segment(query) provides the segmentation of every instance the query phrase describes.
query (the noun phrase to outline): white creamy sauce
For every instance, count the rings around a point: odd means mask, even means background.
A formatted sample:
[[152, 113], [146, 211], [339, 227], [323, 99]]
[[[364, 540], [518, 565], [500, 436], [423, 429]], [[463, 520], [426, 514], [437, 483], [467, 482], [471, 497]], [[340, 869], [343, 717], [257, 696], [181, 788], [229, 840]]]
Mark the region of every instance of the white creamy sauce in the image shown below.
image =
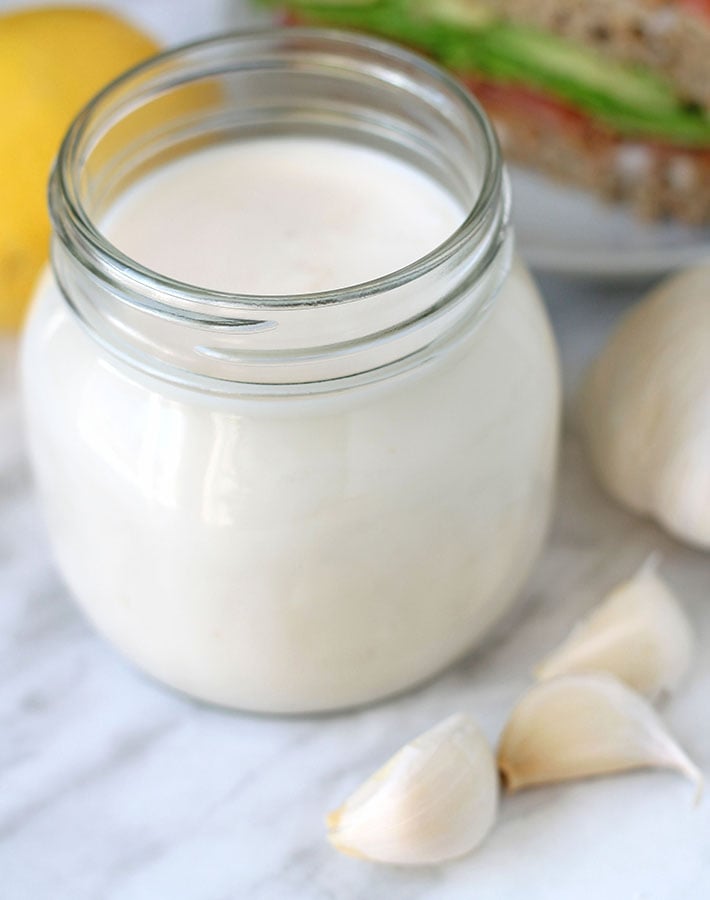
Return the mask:
[[[138, 664], [165, 682], [199, 697], [237, 707], [278, 712], [330, 709], [370, 701], [420, 682], [471, 648], [509, 609], [539, 550], [546, 527], [555, 461], [558, 396], [556, 357], [544, 310], [526, 272], [516, 264], [488, 316], [456, 349], [404, 379], [332, 394], [264, 400], [214, 395], [158, 380], [114, 359], [78, 325], [50, 277], [40, 286], [24, 342], [24, 384], [30, 444], [57, 560], [73, 593], [100, 630]], [[463, 213], [443, 189], [402, 163], [371, 150], [306, 139], [246, 144], [201, 152], [152, 176], [122, 199], [105, 224], [112, 241], [146, 265], [181, 279], [225, 290], [271, 292], [322, 290], [382, 275], [433, 249], [459, 224]]]
[[381, 151], [329, 139], [295, 138], [253, 140], [210, 148], [173, 163], [132, 187], [119, 201], [101, 227], [118, 249], [150, 269], [174, 278], [214, 290], [265, 295], [309, 293], [355, 285], [398, 270], [436, 248], [462, 224], [464, 213], [448, 192], [414, 167]]

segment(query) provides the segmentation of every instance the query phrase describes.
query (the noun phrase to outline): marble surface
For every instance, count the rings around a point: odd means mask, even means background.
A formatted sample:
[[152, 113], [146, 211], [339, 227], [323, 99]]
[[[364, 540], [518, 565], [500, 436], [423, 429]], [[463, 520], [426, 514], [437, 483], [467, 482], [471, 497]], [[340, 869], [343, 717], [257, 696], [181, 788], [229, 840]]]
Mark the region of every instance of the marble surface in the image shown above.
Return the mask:
[[[647, 773], [534, 791], [505, 800], [499, 826], [481, 850], [457, 864], [417, 871], [378, 867], [339, 856], [324, 841], [323, 815], [404, 741], [455, 710], [471, 711], [494, 741], [513, 702], [528, 682], [530, 667], [609, 586], [626, 575], [654, 548], [664, 553], [663, 571], [687, 605], [700, 633], [700, 651], [690, 680], [664, 711], [673, 730], [701, 766], [710, 771], [710, 724], [707, 701], [710, 684], [710, 557], [684, 548], [612, 505], [594, 485], [573, 432], [571, 405], [562, 459], [558, 506], [549, 545], [525, 593], [526, 606], [505, 637], [423, 689], [393, 701], [353, 714], [290, 720], [232, 714], [185, 700], [139, 675], [95, 635], [72, 604], [51, 563], [24, 456], [14, 368], [15, 346], [8, 340], [0, 353], [0, 896], [5, 900], [330, 900], [425, 898], [495, 900], [697, 900], [710, 894], [710, 801], [693, 808], [691, 788], [671, 774]], [[548, 280], [544, 286], [561, 345], [569, 397], [585, 361], [635, 292], [586, 289]]]
[[[635, 299], [642, 287], [604, 288], [549, 279], [541, 281], [561, 346], [567, 401], [567, 417], [557, 509], [549, 544], [527, 588], [525, 608], [502, 639], [421, 690], [379, 706], [346, 715], [291, 720], [238, 715], [190, 702], [139, 675], [92, 632], [68, 597], [51, 562], [24, 455], [15, 371], [16, 346], [9, 339], [0, 344], [0, 899], [5, 900], [416, 900], [697, 900], [710, 896], [710, 799], [694, 808], [691, 787], [672, 774], [646, 773], [532, 791], [504, 801], [498, 827], [480, 851], [453, 865], [410, 870], [374, 866], [339, 856], [324, 840], [323, 816], [404, 741], [455, 710], [470, 711], [494, 741], [513, 702], [528, 682], [530, 667], [609, 586], [629, 574], [651, 549], [662, 551], [664, 574], [685, 602], [699, 631], [699, 651], [691, 678], [663, 712], [670, 726], [701, 767], [710, 772], [710, 557], [683, 547], [609, 503], [593, 482], [574, 433], [574, 391], [581, 371], [623, 309]], [[229, 24], [235, 6], [217, 2], [199, 4], [205, 17], [165, 16], [165, 2], [127, 3], [168, 39], [182, 39]]]

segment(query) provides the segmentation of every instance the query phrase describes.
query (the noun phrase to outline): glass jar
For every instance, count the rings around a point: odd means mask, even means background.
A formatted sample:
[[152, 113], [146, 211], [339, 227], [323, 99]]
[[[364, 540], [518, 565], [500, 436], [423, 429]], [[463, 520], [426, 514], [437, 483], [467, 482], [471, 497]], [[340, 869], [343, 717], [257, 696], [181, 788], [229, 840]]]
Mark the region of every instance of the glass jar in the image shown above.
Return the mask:
[[[70, 590], [98, 629], [142, 669], [190, 695], [227, 706], [271, 712], [325, 711], [376, 700], [421, 682], [468, 652], [508, 613], [541, 547], [548, 522], [555, 469], [559, 406], [557, 359], [545, 312], [529, 275], [511, 255], [508, 190], [494, 135], [480, 107], [452, 79], [417, 56], [378, 41], [326, 32], [293, 29], [226, 36], [168, 52], [131, 71], [104, 90], [75, 120], [61, 148], [49, 187], [53, 224], [52, 269], [39, 286], [23, 341], [23, 382], [29, 446], [56, 559]], [[308, 296], [257, 297], [208, 291], [146, 269], [111, 246], [97, 224], [116, 198], [144, 174], [203, 146], [261, 135], [320, 135], [387, 150], [422, 169], [461, 201], [468, 213], [460, 228], [431, 253], [404, 269], [361, 285]]]

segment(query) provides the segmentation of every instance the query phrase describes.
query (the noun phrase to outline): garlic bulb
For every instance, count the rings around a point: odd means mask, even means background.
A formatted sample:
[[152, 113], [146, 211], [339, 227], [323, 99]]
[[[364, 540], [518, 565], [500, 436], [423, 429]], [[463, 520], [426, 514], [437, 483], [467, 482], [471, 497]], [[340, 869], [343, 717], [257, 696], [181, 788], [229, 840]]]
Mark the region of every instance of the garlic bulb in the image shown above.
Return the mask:
[[582, 425], [591, 460], [603, 485], [616, 499], [636, 512], [650, 515], [676, 536], [694, 545], [710, 548], [710, 264], [686, 271], [663, 283], [625, 317], [590, 371], [581, 396]]
[[691, 660], [694, 641], [691, 627], [685, 613], [672, 593], [658, 575], [656, 561], [651, 557], [631, 579], [617, 586], [597, 608], [574, 628], [567, 638], [536, 668], [535, 675], [540, 680], [571, 673], [604, 671], [614, 675], [629, 686], [653, 700], [663, 693], [670, 693], [676, 688], [686, 673]]
[[484, 736], [470, 717], [457, 713], [404, 746], [335, 811], [328, 816], [329, 841], [340, 851], [355, 856], [381, 862], [400, 864], [431, 864], [461, 856], [480, 844], [491, 829], [497, 813], [499, 790], [499, 778], [493, 753]]
[[537, 684], [524, 695], [514, 709], [502, 735], [498, 751], [498, 763], [508, 788], [513, 791], [530, 786], [648, 767], [675, 769], [689, 778], [699, 790], [702, 782], [700, 772], [670, 736], [653, 708], [641, 697], [611, 675], [597, 674], [567, 675]]

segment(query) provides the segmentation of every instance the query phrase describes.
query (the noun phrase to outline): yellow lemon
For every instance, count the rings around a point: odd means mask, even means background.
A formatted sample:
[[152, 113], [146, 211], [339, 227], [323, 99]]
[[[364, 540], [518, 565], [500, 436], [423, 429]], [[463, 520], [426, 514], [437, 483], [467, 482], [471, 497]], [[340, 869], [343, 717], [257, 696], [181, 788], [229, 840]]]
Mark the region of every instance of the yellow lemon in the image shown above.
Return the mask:
[[125, 69], [157, 51], [155, 42], [135, 28], [107, 12], [86, 8], [43, 7], [0, 16], [0, 108], [4, 117], [0, 133], [0, 330], [19, 327], [36, 278], [47, 258], [50, 228], [45, 196], [50, 167], [62, 137], [74, 116], [99, 88]]

